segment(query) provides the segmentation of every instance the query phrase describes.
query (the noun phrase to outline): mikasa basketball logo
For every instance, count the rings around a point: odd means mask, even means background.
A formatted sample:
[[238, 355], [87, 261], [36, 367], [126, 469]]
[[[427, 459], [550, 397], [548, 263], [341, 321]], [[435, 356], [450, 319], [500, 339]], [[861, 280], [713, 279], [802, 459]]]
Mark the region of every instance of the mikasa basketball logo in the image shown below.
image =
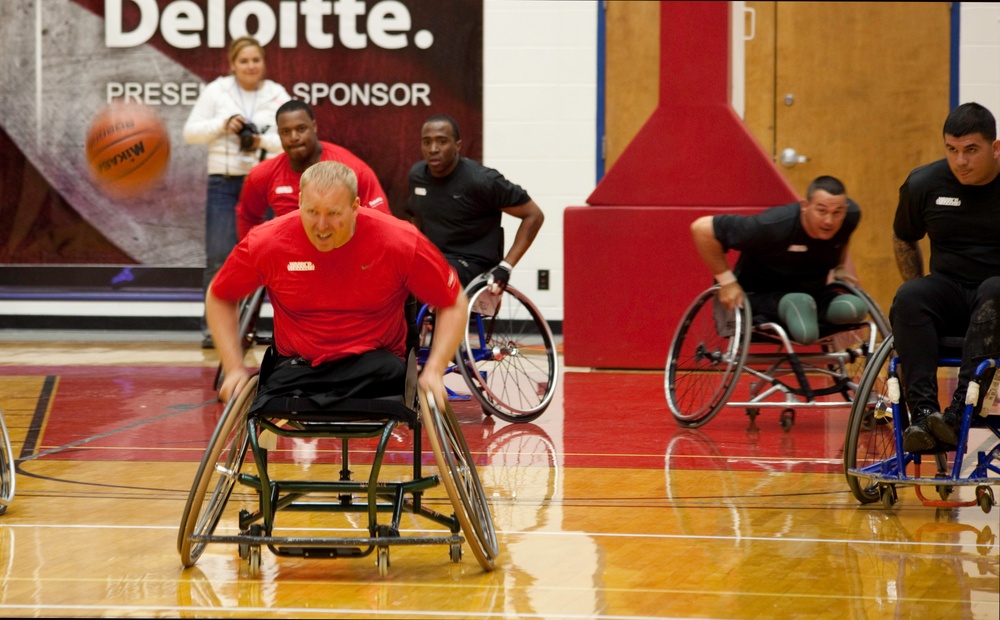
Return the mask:
[[[281, 0], [274, 9], [273, 3], [250, 0], [239, 2], [227, 13], [226, 0], [209, 0], [197, 3], [190, 0], [175, 0], [160, 9], [156, 0], [105, 0], [105, 42], [108, 48], [136, 47], [149, 41], [158, 30], [168, 44], [179, 49], [192, 49], [206, 45], [210, 48], [223, 48], [226, 44], [227, 31], [231, 38], [251, 33], [263, 45], [269, 44], [276, 37], [280, 48], [294, 48], [300, 45], [299, 16], [304, 17], [303, 42], [315, 49], [331, 49], [335, 44], [348, 49], [365, 49], [370, 43], [379, 48], [393, 50], [406, 48], [410, 43], [422, 50], [433, 46], [434, 36], [429, 30], [419, 30], [409, 37], [412, 27], [410, 11], [399, 0], [384, 0], [368, 3], [363, 0]], [[127, 5], [140, 13], [138, 23], [126, 30], [124, 15]], [[256, 32], [250, 33], [247, 26], [256, 21]]]

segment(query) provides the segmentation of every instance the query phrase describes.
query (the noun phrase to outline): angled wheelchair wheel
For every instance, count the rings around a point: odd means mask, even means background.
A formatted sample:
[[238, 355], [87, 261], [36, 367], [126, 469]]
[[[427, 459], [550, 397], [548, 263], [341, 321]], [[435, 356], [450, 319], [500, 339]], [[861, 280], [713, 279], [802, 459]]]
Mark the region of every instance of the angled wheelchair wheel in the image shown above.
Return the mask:
[[[242, 300], [238, 307], [239, 318], [238, 327], [242, 347], [245, 352], [253, 347], [257, 334], [257, 325], [266, 292], [266, 287], [259, 287], [252, 295]], [[220, 389], [224, 376], [221, 363], [217, 367], [215, 379], [215, 390]]]
[[433, 401], [421, 393], [419, 397], [421, 417], [443, 482], [466, 540], [485, 572], [494, 570], [499, 549], [491, 512], [470, 452], [457, 420], [449, 404], [440, 410]]
[[893, 337], [889, 335], [871, 357], [862, 375], [849, 417], [844, 449], [844, 469], [848, 484], [854, 496], [863, 504], [876, 502], [882, 499], [879, 483], [874, 479], [848, 474], [848, 470], [864, 468], [896, 457], [895, 428], [889, 392], [888, 373], [890, 361], [894, 355]]
[[177, 542], [183, 565], [187, 567], [193, 566], [204, 550], [206, 542], [191, 542], [191, 535], [207, 536], [213, 533], [236, 483], [236, 479], [246, 455], [249, 439], [247, 434], [246, 415], [256, 393], [258, 377], [253, 376], [240, 393], [234, 396], [227, 405], [219, 421], [195, 476], [182, 518]]
[[749, 304], [745, 299], [742, 308], [727, 310], [718, 300], [718, 286], [713, 286], [699, 295], [687, 310], [679, 324], [671, 343], [666, 365], [665, 380], [665, 391], [669, 409], [680, 425], [693, 428], [705, 424], [720, 411], [735, 388], [747, 354], [751, 331], [751, 316]]
[[456, 363], [471, 392], [479, 401], [485, 413], [510, 422], [526, 422], [538, 418], [550, 404], [556, 387], [558, 372], [557, 354], [550, 328], [534, 304], [515, 288], [508, 285], [500, 295], [490, 293], [484, 280], [469, 286], [470, 318], [469, 327], [456, 356]]
[[2, 413], [0, 411], [0, 514], [3, 514], [13, 500], [15, 492], [15, 469], [16, 463], [9, 436]]

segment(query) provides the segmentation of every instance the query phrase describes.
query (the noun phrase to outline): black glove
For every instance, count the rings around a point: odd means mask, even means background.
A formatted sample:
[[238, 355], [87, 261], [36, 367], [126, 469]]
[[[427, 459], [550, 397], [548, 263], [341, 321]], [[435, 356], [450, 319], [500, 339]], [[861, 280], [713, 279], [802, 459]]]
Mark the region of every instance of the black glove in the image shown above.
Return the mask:
[[506, 287], [509, 281], [512, 270], [512, 266], [505, 261], [502, 261], [489, 272], [487, 279], [487, 285], [490, 286], [497, 283], [502, 288]]

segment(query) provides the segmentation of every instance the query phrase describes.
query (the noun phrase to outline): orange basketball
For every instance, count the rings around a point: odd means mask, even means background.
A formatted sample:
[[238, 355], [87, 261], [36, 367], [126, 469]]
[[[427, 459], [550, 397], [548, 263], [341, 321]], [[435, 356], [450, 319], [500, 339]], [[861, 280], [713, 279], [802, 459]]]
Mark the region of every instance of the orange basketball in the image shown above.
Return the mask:
[[88, 129], [86, 140], [86, 155], [91, 174], [99, 187], [111, 196], [130, 198], [148, 193], [162, 177], [168, 165], [170, 154], [169, 136], [163, 124], [153, 109], [144, 105], [134, 104], [111, 104], [99, 112]]

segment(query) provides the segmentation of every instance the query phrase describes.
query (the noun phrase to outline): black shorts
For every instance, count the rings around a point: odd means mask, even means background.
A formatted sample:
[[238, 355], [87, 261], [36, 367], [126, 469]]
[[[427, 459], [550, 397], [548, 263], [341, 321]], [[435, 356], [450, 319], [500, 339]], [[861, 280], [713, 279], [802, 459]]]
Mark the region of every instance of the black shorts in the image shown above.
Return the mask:
[[250, 412], [258, 411], [276, 398], [306, 398], [320, 408], [347, 398], [377, 398], [391, 396], [403, 396], [406, 382], [406, 362], [388, 350], [375, 350], [315, 366], [300, 358], [276, 356], [269, 349], [261, 368], [261, 383]]

